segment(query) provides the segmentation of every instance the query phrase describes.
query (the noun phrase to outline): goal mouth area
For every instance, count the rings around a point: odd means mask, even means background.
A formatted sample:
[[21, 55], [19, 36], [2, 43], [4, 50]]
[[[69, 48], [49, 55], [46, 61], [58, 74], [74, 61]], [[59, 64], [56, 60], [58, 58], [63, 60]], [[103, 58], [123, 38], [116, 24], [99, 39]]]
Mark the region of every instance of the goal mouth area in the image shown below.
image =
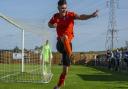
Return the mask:
[[[6, 22], [2, 22], [3, 28], [0, 35], [1, 40], [0, 53], [0, 81], [7, 82], [26, 82], [39, 83], [43, 83], [50, 82], [47, 80], [51, 80], [52, 76], [52, 74], [50, 74], [48, 79], [44, 82], [42, 75], [43, 77], [43, 68], [44, 66], [40, 59], [40, 52], [41, 48], [45, 42], [45, 41], [50, 39], [51, 35], [50, 34], [50, 30], [48, 30], [47, 23], [43, 22], [44, 23], [39, 23], [37, 22], [31, 23], [31, 21], [24, 21], [24, 19], [13, 18], [9, 16], [3, 15], [5, 14], [0, 13], [0, 20]], [[48, 71], [50, 70], [51, 71], [51, 66], [49, 66]], [[47, 73], [51, 73], [52, 72], [47, 72]], [[14, 30], [11, 30], [12, 29]]]
[[25, 72], [18, 72], [16, 73], [12, 73], [11, 75], [11, 73], [5, 76], [1, 76], [0, 78], [0, 82], [6, 82], [4, 83], [12, 82], [16, 82], [19, 83], [17, 82], [22, 83], [49, 83], [51, 80], [53, 76], [53, 74], [52, 73], [44, 76], [45, 75], [35, 73]]

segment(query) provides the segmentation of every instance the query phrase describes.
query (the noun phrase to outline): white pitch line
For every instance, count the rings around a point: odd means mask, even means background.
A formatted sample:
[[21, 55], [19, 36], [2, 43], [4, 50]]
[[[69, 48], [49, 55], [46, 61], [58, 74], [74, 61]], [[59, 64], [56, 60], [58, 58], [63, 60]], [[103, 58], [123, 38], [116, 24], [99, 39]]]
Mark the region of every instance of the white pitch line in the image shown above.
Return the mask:
[[10, 76], [20, 74], [18, 73], [12, 73], [14, 74], [9, 74], [0, 78], [1, 79], [5, 78]]

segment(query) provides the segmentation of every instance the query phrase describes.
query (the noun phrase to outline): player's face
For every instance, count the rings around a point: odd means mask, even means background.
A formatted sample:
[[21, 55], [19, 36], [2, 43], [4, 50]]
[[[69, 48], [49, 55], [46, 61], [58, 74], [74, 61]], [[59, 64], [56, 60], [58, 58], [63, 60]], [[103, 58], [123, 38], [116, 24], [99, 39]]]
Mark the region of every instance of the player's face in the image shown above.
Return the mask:
[[60, 6], [58, 6], [58, 9], [61, 14], [65, 14], [67, 10], [67, 6], [68, 5], [64, 4]]

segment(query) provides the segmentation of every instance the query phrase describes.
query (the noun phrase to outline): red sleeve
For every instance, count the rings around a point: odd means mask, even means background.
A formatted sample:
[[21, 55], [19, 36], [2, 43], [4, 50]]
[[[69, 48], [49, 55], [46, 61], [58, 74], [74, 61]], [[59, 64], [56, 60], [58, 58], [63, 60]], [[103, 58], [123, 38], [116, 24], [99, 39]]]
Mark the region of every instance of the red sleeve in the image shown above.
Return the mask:
[[73, 18], [75, 19], [77, 15], [74, 11], [73, 14]]
[[50, 19], [49, 23], [52, 24], [57, 23], [57, 20], [56, 15], [52, 15], [54, 16]]
[[70, 16], [74, 19], [75, 19], [77, 14], [74, 12], [70, 12]]

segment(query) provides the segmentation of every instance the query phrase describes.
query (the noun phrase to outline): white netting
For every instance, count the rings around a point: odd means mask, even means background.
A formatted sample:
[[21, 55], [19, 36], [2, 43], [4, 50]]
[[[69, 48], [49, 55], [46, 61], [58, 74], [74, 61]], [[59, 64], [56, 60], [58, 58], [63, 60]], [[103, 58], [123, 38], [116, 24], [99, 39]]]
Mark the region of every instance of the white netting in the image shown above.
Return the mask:
[[[11, 82], [24, 82], [43, 83], [47, 83], [51, 80], [52, 76], [51, 69], [51, 58], [50, 61], [46, 67], [48, 67], [47, 69], [50, 71], [48, 76], [47, 81], [46, 80], [46, 76], [44, 76], [43, 69], [46, 64], [45, 62], [42, 62], [41, 58], [40, 60], [41, 50], [40, 52], [42, 45], [46, 40], [50, 39], [50, 33], [45, 25], [47, 24], [43, 23], [42, 25], [33, 24], [23, 23], [23, 21], [16, 20], [0, 13], [0, 21], [4, 22], [4, 25], [8, 27], [8, 29], [3, 29], [1, 30], [0, 39], [2, 39], [0, 43], [0, 81]], [[25, 31], [24, 38], [24, 40], [23, 39], [23, 30]], [[25, 47], [24, 52], [24, 54], [22, 48]], [[23, 40], [24, 42], [24, 44], [23, 45]], [[9, 23], [6, 23], [7, 22]]]

